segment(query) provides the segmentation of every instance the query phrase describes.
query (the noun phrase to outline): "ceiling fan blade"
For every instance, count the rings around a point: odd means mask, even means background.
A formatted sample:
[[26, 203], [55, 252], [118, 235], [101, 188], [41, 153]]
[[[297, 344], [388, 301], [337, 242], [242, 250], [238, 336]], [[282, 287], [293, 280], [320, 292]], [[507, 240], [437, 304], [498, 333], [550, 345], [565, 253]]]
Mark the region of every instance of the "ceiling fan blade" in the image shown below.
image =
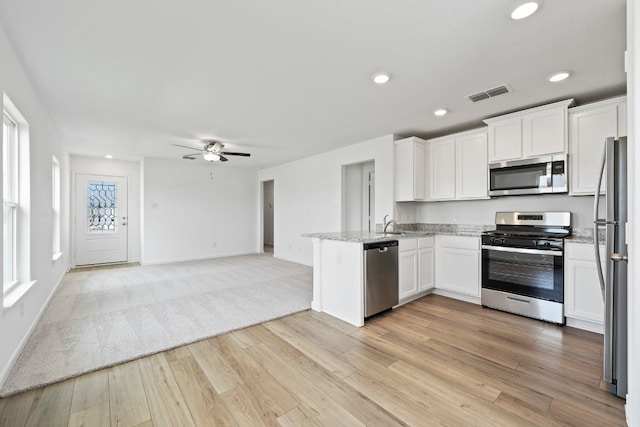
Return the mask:
[[192, 154], [188, 155], [184, 155], [183, 154], [182, 159], [195, 160], [197, 156], [200, 156], [197, 154]]
[[242, 156], [246, 157], [250, 157], [250, 154], [248, 153], [234, 152], [222, 151], [224, 152], [220, 152], [220, 154], [229, 155]]
[[171, 144], [178, 147], [180, 147], [185, 148], [198, 151], [202, 151], [204, 149], [200, 148], [200, 149], [188, 146], [177, 144]]
[[220, 160], [220, 161], [225, 162], [229, 160], [225, 157], [219, 154]]

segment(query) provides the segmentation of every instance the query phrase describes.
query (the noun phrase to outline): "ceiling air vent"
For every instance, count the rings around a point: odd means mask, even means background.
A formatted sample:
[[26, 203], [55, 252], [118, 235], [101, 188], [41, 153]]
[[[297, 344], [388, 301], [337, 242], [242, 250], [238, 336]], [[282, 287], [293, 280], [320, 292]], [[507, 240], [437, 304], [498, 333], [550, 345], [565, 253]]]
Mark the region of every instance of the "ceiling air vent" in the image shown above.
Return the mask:
[[510, 91], [507, 85], [502, 85], [496, 87], [479, 92], [469, 95], [466, 98], [473, 102], [476, 102], [490, 98], [510, 92]]

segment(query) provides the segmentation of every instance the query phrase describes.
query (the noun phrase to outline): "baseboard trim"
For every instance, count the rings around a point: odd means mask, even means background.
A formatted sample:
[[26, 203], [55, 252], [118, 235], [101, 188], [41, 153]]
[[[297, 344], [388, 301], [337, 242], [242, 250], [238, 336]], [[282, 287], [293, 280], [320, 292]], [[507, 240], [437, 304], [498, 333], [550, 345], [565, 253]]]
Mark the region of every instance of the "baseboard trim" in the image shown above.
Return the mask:
[[64, 277], [67, 273], [68, 269], [65, 269], [59, 278], [56, 284], [53, 288], [39, 312], [35, 317], [30, 326], [12, 355], [4, 369], [0, 374], [0, 389], [2, 389], [12, 369], [25, 347], [29, 339], [35, 330], [40, 320], [54, 295], [62, 282]]
[[308, 263], [301, 262], [300, 260], [296, 260], [291, 258], [285, 257], [279, 255], [274, 253], [273, 257], [284, 261], [292, 262], [297, 264], [304, 265], [309, 267], [313, 267], [313, 263], [308, 264]]
[[474, 304], [481, 305], [481, 301], [480, 297], [471, 296], [471, 295], [462, 294], [441, 289], [432, 289], [432, 293], [438, 295], [447, 297], [472, 303]]
[[199, 261], [209, 259], [228, 257], [236, 256], [249, 255], [254, 255], [260, 253], [256, 251], [248, 251], [246, 252], [238, 252], [219, 254], [205, 256], [199, 257], [190, 257], [167, 259], [161, 260], [139, 261], [141, 265], [158, 265], [174, 263], [193, 261]]
[[585, 320], [566, 317], [566, 326], [572, 327], [600, 334], [604, 334], [604, 325], [601, 323], [589, 321]]

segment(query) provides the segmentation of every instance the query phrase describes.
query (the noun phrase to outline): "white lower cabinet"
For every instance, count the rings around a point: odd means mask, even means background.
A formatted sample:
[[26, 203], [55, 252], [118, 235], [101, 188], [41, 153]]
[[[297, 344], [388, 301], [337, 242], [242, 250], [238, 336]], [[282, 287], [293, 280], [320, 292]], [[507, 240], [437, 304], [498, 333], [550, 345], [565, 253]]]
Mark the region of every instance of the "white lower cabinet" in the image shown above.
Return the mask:
[[434, 288], [435, 282], [435, 270], [434, 268], [435, 256], [434, 237], [418, 238], [418, 292], [426, 291]]
[[[604, 325], [604, 303], [596, 266], [594, 247], [590, 244], [567, 243], [565, 247], [565, 269], [564, 296], [565, 316], [567, 320], [567, 325], [602, 333]], [[604, 248], [602, 245], [600, 251], [601, 260], [604, 260]]]
[[400, 302], [406, 302], [416, 296], [428, 290], [433, 288], [434, 282], [434, 237], [426, 237], [422, 238], [399, 239], [399, 298]]
[[476, 237], [456, 236], [440, 235], [436, 237], [436, 289], [440, 289], [474, 297], [480, 297], [480, 238]]

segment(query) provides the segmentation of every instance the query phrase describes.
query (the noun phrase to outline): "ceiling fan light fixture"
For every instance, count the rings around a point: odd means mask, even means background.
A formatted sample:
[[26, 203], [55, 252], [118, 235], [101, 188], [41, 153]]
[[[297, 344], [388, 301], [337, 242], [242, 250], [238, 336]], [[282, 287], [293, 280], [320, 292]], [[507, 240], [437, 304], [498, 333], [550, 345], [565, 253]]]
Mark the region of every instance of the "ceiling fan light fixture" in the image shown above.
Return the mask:
[[521, 4], [514, 8], [510, 16], [514, 20], [520, 20], [526, 18], [530, 16], [537, 11], [539, 7], [539, 3], [536, 1], [526, 2]]
[[208, 152], [203, 154], [203, 158], [208, 161], [212, 162], [219, 161], [220, 159], [220, 155], [210, 152]]

